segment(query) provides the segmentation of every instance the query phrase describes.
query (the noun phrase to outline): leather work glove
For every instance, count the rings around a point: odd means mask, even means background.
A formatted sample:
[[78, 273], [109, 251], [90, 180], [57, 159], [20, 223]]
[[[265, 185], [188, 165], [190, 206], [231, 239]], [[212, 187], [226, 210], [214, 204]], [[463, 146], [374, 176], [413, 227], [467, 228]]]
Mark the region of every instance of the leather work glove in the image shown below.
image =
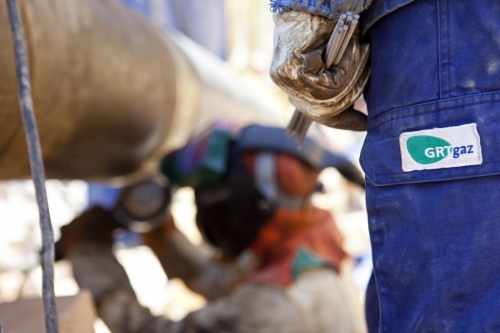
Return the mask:
[[330, 127], [355, 130], [366, 130], [366, 116], [352, 108], [355, 101], [360, 97], [369, 79], [370, 69], [367, 63], [369, 56], [369, 45], [359, 43], [360, 33], [357, 27], [339, 64], [325, 68], [324, 58], [328, 41], [336, 25], [336, 21], [320, 16], [298, 11], [284, 11], [274, 14], [275, 27], [274, 44], [274, 51], [270, 74], [274, 82], [287, 93], [292, 104], [308, 118]]

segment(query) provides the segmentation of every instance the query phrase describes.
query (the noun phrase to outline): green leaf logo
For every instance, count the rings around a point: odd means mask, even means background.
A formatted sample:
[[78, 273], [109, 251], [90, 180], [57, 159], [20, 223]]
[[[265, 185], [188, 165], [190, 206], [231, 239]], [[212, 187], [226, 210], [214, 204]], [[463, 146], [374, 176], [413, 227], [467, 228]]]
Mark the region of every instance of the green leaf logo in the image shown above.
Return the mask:
[[411, 156], [417, 163], [422, 164], [432, 164], [440, 161], [448, 156], [451, 145], [450, 143], [438, 137], [423, 135], [410, 137], [407, 141], [407, 148]]

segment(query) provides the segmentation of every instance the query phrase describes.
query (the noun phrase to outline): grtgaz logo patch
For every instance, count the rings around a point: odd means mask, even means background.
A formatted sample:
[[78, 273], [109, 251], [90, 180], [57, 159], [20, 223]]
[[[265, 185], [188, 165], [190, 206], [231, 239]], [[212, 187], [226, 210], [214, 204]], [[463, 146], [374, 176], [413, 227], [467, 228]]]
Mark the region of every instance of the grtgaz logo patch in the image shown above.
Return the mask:
[[479, 136], [476, 124], [468, 124], [460, 126], [402, 133], [400, 137], [400, 144], [402, 159], [402, 169], [406, 172], [418, 170], [425, 170], [456, 167], [475, 165], [482, 165], [482, 156]]

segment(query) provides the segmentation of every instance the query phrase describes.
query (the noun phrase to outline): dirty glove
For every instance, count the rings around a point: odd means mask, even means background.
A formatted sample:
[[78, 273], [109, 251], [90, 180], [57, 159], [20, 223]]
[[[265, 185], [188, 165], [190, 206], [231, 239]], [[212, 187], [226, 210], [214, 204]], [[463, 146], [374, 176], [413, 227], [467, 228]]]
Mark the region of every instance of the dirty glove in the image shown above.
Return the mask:
[[336, 21], [320, 16], [298, 11], [285, 11], [274, 14], [275, 28], [273, 61], [271, 67], [271, 77], [276, 84], [287, 93], [291, 102], [298, 110], [311, 119], [331, 127], [358, 130], [366, 129], [366, 116], [354, 110], [352, 106], [362, 93], [369, 78], [370, 70], [367, 64], [369, 56], [369, 45], [359, 43], [359, 28], [355, 31], [339, 64], [325, 69], [324, 57], [327, 43], [336, 25]]

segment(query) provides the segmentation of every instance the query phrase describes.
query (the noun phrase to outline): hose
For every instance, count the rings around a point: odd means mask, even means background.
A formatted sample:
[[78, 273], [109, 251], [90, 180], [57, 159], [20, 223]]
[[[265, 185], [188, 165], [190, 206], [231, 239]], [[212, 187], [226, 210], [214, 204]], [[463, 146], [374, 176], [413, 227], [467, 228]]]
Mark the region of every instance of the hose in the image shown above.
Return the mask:
[[45, 185], [45, 174], [40, 143], [31, 95], [31, 88], [23, 30], [22, 24], [18, 8], [17, 0], [6, 0], [8, 9], [9, 18], [13, 39], [16, 63], [16, 70], [18, 81], [18, 93], [20, 107], [28, 149], [32, 177], [35, 186], [36, 198], [39, 210], [42, 239], [42, 250], [43, 292], [43, 298], [45, 317], [46, 333], [58, 333], [57, 318], [57, 314], [55, 305], [54, 282], [54, 238], [49, 211]]

